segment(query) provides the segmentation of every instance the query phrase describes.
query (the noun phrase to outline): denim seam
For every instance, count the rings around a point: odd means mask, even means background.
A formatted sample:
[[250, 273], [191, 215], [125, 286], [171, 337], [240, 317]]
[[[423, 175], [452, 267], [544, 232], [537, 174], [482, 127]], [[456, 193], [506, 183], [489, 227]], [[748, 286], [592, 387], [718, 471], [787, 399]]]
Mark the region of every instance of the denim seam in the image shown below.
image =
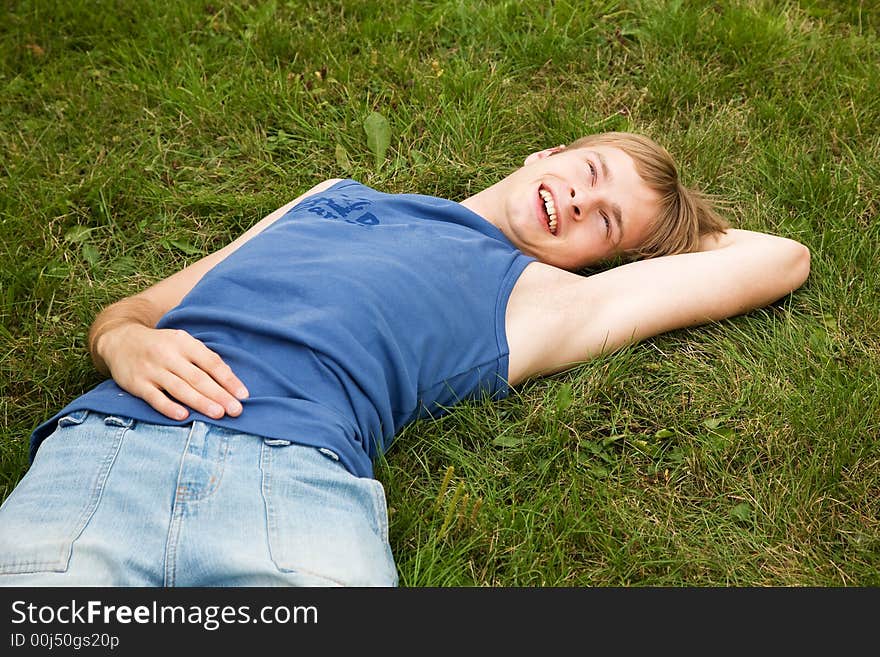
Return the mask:
[[387, 544], [389, 541], [389, 526], [387, 512], [387, 504], [385, 498], [384, 489], [381, 483], [376, 479], [371, 480], [372, 496], [374, 507], [374, 516], [377, 520], [379, 535]]
[[261, 449], [261, 454], [260, 463], [262, 475], [261, 488], [263, 499], [267, 530], [266, 533], [266, 540], [269, 557], [275, 567], [282, 572], [289, 572], [289, 570], [282, 567], [278, 562], [274, 553], [273, 546], [274, 545], [273, 536], [277, 534], [278, 530], [278, 526], [271, 502], [272, 486], [272, 468], [274, 448], [263, 442]]
[[169, 587], [174, 586], [176, 577], [175, 573], [178, 542], [184, 513], [183, 504], [178, 498], [178, 492], [185, 462], [196, 423], [194, 422], [190, 424], [186, 440], [181, 455], [176, 482], [175, 492], [169, 520], [169, 527], [166, 542], [164, 560], [164, 586]]
[[185, 485], [179, 496], [175, 497], [188, 506], [205, 500], [217, 491], [221, 484], [230, 450], [230, 441], [228, 435], [222, 434], [218, 438], [221, 442], [220, 453], [216, 461], [220, 463], [219, 473], [217, 476], [211, 475], [209, 479], [209, 485], [204, 487], [199, 486], [195, 487]]

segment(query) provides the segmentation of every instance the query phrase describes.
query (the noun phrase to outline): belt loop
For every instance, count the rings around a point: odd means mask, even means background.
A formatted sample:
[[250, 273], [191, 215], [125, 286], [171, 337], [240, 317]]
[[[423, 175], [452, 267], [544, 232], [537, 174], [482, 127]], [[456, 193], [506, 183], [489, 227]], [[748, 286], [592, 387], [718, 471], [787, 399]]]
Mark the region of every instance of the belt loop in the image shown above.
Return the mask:
[[268, 438], [263, 438], [263, 443], [268, 446], [277, 447], [286, 447], [291, 445], [291, 440]]
[[122, 427], [132, 429], [137, 422], [132, 418], [121, 416], [108, 415], [104, 417], [104, 425]]

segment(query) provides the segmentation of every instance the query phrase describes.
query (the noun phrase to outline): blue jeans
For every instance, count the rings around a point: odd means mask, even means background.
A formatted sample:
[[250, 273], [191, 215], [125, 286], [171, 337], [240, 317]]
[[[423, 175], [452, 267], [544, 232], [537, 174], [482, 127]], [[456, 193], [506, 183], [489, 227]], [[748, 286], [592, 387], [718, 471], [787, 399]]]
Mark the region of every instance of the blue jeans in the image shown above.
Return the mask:
[[282, 440], [268, 439], [198, 422], [182, 427], [160, 426], [83, 410], [62, 418], [56, 431], [45, 440], [28, 472], [0, 508], [0, 586], [396, 586], [398, 579], [389, 544], [385, 495], [380, 481], [353, 476], [328, 452]]

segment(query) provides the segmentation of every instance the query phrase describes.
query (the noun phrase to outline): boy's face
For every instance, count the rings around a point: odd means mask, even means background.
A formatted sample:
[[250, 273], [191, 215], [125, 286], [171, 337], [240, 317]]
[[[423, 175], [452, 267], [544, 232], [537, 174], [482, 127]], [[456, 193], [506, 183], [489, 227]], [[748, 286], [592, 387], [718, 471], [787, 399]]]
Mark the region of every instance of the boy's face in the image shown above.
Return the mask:
[[575, 270], [602, 262], [639, 245], [646, 236], [659, 207], [659, 196], [638, 176], [633, 159], [620, 148], [606, 145], [597, 145], [570, 150], [558, 147], [532, 154], [522, 167], [488, 190], [496, 202], [482, 205], [477, 211], [493, 223], [522, 251], [545, 263], [569, 270]]

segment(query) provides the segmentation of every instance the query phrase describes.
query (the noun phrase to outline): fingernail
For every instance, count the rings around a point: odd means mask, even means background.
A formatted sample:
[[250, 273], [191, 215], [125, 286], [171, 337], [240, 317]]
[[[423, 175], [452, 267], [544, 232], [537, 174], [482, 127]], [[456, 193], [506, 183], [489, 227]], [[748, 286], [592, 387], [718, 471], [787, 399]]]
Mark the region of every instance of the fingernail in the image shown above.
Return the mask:
[[231, 415], [237, 415], [241, 413], [242, 409], [242, 405], [238, 401], [234, 400], [228, 404], [227, 408], [227, 412]]
[[243, 399], [248, 397], [249, 393], [247, 389], [243, 387], [242, 387], [238, 389], [236, 393], [236, 397]]
[[211, 404], [208, 409], [208, 415], [214, 417], [218, 417], [222, 416], [225, 412], [222, 406], [215, 404]]

